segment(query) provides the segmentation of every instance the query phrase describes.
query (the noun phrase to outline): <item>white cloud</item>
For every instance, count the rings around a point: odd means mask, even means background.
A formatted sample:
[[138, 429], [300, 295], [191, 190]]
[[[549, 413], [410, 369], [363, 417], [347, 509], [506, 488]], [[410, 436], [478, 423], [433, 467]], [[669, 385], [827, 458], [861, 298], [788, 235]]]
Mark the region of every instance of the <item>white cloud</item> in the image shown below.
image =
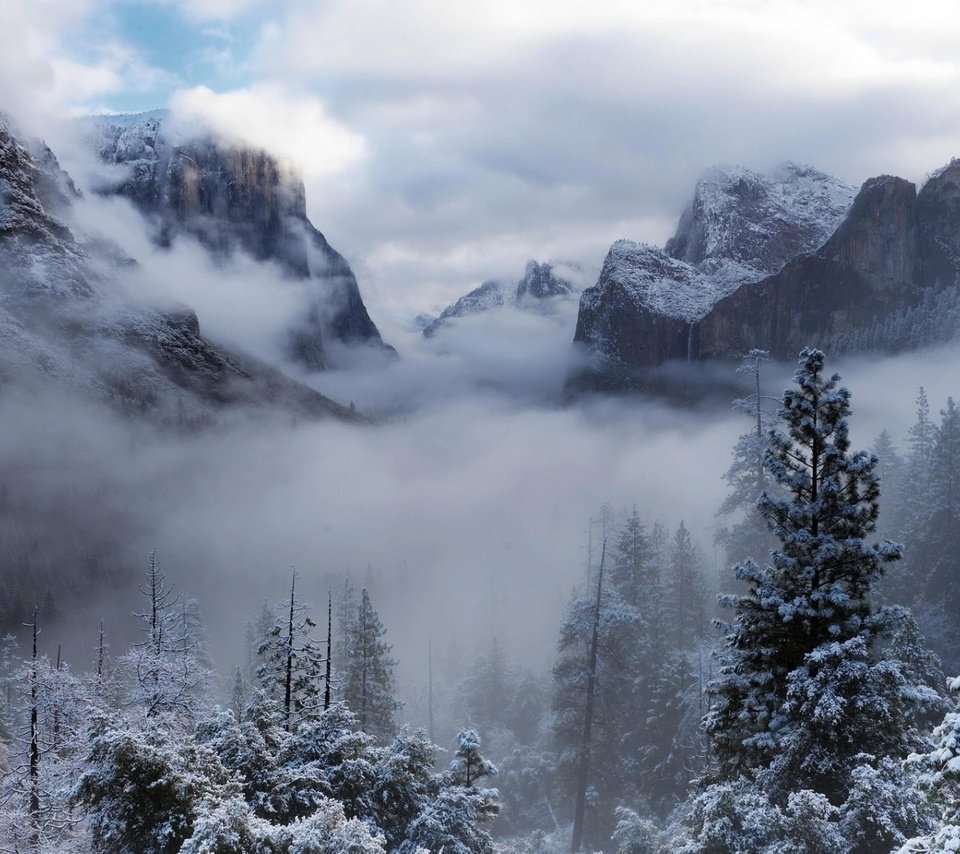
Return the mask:
[[621, 236], [658, 242], [666, 236], [701, 170], [715, 161], [739, 162], [761, 170], [784, 158], [810, 162], [856, 184], [877, 173], [892, 172], [916, 180], [960, 150], [960, 59], [951, 46], [960, 40], [960, 20], [945, 0], [922, 0], [917, 4], [777, 0], [598, 2], [492, 0], [481, 5], [418, 0], [398, 5], [384, 0], [290, 0], [264, 29], [254, 62], [263, 78], [291, 81], [322, 94], [330, 112], [367, 140], [369, 155], [360, 178], [343, 187], [346, 192], [307, 195], [319, 227], [358, 266], [366, 265], [373, 282], [392, 303], [406, 299], [410, 310], [449, 299], [481, 279], [519, 267], [527, 257], [573, 257], [590, 267], [598, 265], [611, 241]]
[[0, 4], [0, 110], [8, 111], [29, 132], [47, 136], [52, 143], [62, 136], [60, 124], [66, 116], [96, 110], [98, 104], [108, 95], [142, 92], [172, 80], [171, 75], [148, 62], [140, 50], [115, 38], [104, 38], [94, 41], [87, 27], [99, 9], [95, 0], [7, 0]]
[[174, 126], [187, 131], [193, 126], [209, 127], [226, 140], [262, 148], [289, 160], [308, 177], [315, 178], [336, 175], [353, 166], [363, 157], [366, 147], [363, 138], [329, 116], [318, 98], [290, 93], [276, 85], [262, 85], [218, 94], [203, 86], [175, 93], [170, 104]]

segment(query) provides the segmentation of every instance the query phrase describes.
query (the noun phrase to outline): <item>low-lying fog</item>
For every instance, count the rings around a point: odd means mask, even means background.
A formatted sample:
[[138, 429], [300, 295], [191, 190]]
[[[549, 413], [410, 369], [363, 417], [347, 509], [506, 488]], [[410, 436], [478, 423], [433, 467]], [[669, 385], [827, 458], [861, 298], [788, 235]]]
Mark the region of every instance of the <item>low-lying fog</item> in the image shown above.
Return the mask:
[[[326, 594], [348, 574], [355, 586], [369, 586], [399, 661], [400, 693], [413, 696], [425, 682], [428, 638], [444, 653], [457, 649], [467, 662], [498, 634], [512, 659], [543, 669], [553, 657], [562, 604], [583, 576], [589, 537], [598, 548], [601, 532], [591, 521], [605, 501], [618, 511], [636, 504], [645, 522], [686, 523], [698, 540], [708, 569], [725, 571], [712, 539], [732, 443], [750, 423], [727, 406], [678, 408], [648, 399], [593, 399], [561, 404], [576, 314], [575, 300], [544, 314], [505, 309], [459, 321], [429, 341], [404, 322], [385, 323], [384, 335], [402, 354], [395, 364], [314, 375], [306, 379], [332, 397], [385, 415], [378, 425], [361, 427], [332, 422], [290, 424], [288, 419], [218, 428], [188, 438], [160, 435], [85, 404], [35, 395], [9, 395], [0, 400], [0, 457], [5, 489], [50, 514], [48, 531], [69, 517], [72, 530], [107, 530], [124, 545], [121, 590], [91, 590], [87, 603], [61, 603], [64, 618], [44, 633], [48, 649], [62, 638], [75, 667], [90, 663], [100, 617], [118, 650], [135, 630], [136, 582], [154, 548], [176, 589], [198, 598], [209, 626], [212, 654], [224, 673], [237, 662], [246, 623], [264, 602], [283, 599], [294, 566], [322, 630]], [[237, 258], [225, 271], [205, 261], [187, 240], [169, 254], [150, 248], [122, 204], [89, 198], [81, 207], [88, 227], [104, 230], [142, 262], [128, 289], [156, 299], [166, 281], [173, 296], [198, 307], [203, 327], [219, 338], [270, 358], [294, 302], [276, 270]], [[868, 446], [884, 427], [901, 443], [913, 416], [916, 387], [925, 384], [934, 410], [960, 388], [955, 372], [956, 350], [833, 364], [853, 393], [855, 446]], [[791, 365], [767, 370], [769, 391], [781, 390], [789, 381]], [[704, 376], [729, 381], [735, 366], [703, 367]]]

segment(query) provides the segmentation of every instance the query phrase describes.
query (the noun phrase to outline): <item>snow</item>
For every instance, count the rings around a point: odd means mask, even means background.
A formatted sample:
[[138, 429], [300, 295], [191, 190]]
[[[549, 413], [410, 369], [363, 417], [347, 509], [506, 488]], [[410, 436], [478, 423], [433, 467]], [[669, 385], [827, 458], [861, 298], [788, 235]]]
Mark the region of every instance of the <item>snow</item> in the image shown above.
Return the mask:
[[[619, 286], [638, 307], [657, 314], [694, 322], [703, 317], [718, 300], [735, 290], [741, 282], [737, 275], [741, 267], [735, 263], [723, 265], [715, 276], [703, 273], [695, 266], [671, 257], [659, 248], [626, 240], [617, 240], [609, 250], [600, 278], [603, 287]], [[583, 298], [599, 297], [599, 293], [588, 291]]]
[[587, 304], [600, 299], [600, 290], [619, 286], [638, 309], [692, 323], [701, 319], [719, 301], [747, 283], [754, 283], [778, 271], [787, 261], [799, 254], [816, 250], [831, 235], [847, 211], [855, 194], [854, 188], [811, 167], [788, 162], [777, 167], [770, 175], [762, 175], [739, 166], [715, 166], [705, 172], [696, 185], [693, 200], [681, 219], [676, 236], [662, 249], [624, 239], [612, 244], [596, 287], [584, 293]]

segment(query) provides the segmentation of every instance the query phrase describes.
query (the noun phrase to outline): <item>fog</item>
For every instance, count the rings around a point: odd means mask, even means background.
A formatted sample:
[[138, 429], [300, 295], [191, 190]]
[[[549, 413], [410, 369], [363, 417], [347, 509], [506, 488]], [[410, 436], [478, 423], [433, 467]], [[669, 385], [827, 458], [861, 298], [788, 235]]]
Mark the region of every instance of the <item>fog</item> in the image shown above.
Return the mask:
[[[511, 659], [544, 673], [552, 661], [563, 604], [585, 577], [588, 542], [598, 548], [602, 532], [593, 522], [605, 502], [617, 513], [636, 505], [647, 525], [660, 522], [672, 529], [685, 520], [721, 589], [732, 579], [713, 540], [731, 446], [749, 423], [725, 403], [688, 401], [682, 406], [647, 397], [563, 399], [564, 380], [577, 366], [572, 343], [577, 303], [561, 300], [544, 312], [505, 308], [454, 320], [427, 340], [402, 316], [372, 313], [401, 358], [387, 366], [357, 360], [350, 369], [307, 375], [283, 361], [282, 334], [301, 307], [301, 291], [275, 267], [238, 255], [218, 265], [191, 239], [179, 237], [171, 250], [157, 249], [149, 239], [149, 226], [125, 200], [103, 198], [87, 191], [75, 210], [74, 226], [87, 235], [105, 235], [139, 263], [114, 279], [129, 298], [151, 304], [186, 303], [198, 311], [203, 333], [235, 349], [252, 352], [333, 397], [378, 417], [374, 425], [293, 422], [283, 416], [234, 419], [192, 436], [174, 435], [120, 417], [85, 400], [33, 388], [0, 398], [0, 464], [4, 488], [23, 509], [63, 573], [83, 576], [84, 566], [70, 568], [72, 554], [95, 550], [112, 574], [58, 603], [61, 616], [45, 629], [44, 647], [64, 641], [68, 659], [81, 668], [89, 664], [100, 618], [118, 651], [133, 637], [140, 575], [154, 549], [179, 593], [198, 597], [209, 628], [212, 655], [223, 674], [241, 661], [244, 627], [263, 603], [282, 600], [294, 566], [322, 628], [326, 595], [349, 578], [356, 587], [369, 586], [394, 648], [401, 696], [414, 697], [424, 682], [428, 641], [465, 665], [498, 636]], [[894, 358], [851, 359], [833, 364], [853, 393], [855, 446], [867, 447], [884, 427], [900, 442], [912, 420], [917, 386], [925, 384], [934, 410], [956, 391], [955, 347]], [[702, 385], [736, 386], [735, 364], [685, 366]], [[792, 365], [766, 367], [765, 390], [774, 394], [788, 385]]]
[[[601, 533], [590, 521], [605, 501], [618, 511], [636, 504], [643, 519], [673, 527], [683, 519], [699, 541], [707, 569], [728, 574], [711, 542], [731, 444], [748, 423], [726, 407], [675, 408], [651, 399], [591, 400], [564, 406], [550, 397], [564, 378], [555, 360], [569, 344], [569, 317], [522, 316], [508, 311], [464, 322], [421, 346], [409, 332], [408, 356], [386, 370], [359, 369], [314, 379], [324, 391], [355, 395], [358, 404], [396, 413], [371, 427], [331, 422], [291, 424], [284, 419], [243, 422], [187, 437], [162, 434], [77, 400], [7, 395], [0, 404], [2, 470], [8, 492], [50, 512], [50, 531], [60, 523], [91, 536], [108, 529], [117, 550], [118, 589], [89, 589], [86, 599], [60, 604], [65, 618], [46, 630], [45, 646], [64, 640], [77, 667], [87, 665], [100, 618], [118, 648], [131, 637], [138, 576], [154, 549], [179, 592], [199, 598], [210, 629], [211, 650], [222, 671], [238, 662], [244, 622], [254, 617], [262, 602], [282, 600], [293, 566], [302, 575], [301, 594], [316, 605], [320, 624], [325, 596], [348, 575], [356, 586], [369, 585], [399, 662], [399, 691], [409, 697], [424, 681], [428, 640], [469, 660], [497, 635], [512, 659], [543, 670], [552, 660], [562, 605], [583, 577], [589, 536], [597, 546]], [[867, 446], [884, 426], [900, 441], [912, 419], [915, 390], [924, 383], [935, 409], [955, 390], [955, 348], [897, 358], [836, 363], [853, 392], [855, 445]], [[221, 285], [219, 275], [205, 277], [202, 265], [194, 282], [200, 303]], [[767, 372], [770, 391], [785, 387], [791, 367], [778, 365]], [[177, 259], [148, 255], [143, 276], [152, 276]], [[241, 324], [235, 341], [247, 341]]]

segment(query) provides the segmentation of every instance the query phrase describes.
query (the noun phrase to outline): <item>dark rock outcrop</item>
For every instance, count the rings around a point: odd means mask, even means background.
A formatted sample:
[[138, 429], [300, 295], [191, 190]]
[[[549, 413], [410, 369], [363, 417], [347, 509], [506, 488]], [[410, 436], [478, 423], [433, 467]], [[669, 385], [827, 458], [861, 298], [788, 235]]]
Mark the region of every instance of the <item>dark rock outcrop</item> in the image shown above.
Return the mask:
[[452, 318], [457, 318], [480, 313], [504, 306], [508, 299], [508, 285], [498, 280], [487, 280], [481, 285], [460, 298], [452, 305], [444, 309], [438, 317], [424, 327], [422, 334], [427, 338], [431, 337]]
[[518, 283], [515, 298], [517, 305], [523, 306], [528, 305], [538, 306], [543, 304], [540, 301], [567, 296], [573, 293], [573, 285], [566, 279], [557, 275], [551, 263], [540, 263], [531, 259], [527, 264], [523, 276]]
[[697, 325], [697, 359], [709, 359], [738, 354], [752, 347], [763, 347], [779, 358], [790, 359], [803, 347], [811, 344], [828, 350], [844, 338], [882, 322], [885, 318], [919, 303], [928, 290], [954, 286], [960, 257], [960, 224], [957, 219], [957, 180], [960, 176], [960, 163], [954, 163], [931, 178], [918, 195], [913, 184], [899, 178], [884, 176], [866, 181], [846, 218], [827, 243], [815, 253], [797, 258], [777, 274], [721, 300]]
[[307, 218], [304, 184], [297, 174], [267, 152], [228, 145], [203, 136], [171, 142], [164, 137], [164, 112], [128, 117], [90, 118], [89, 134], [103, 160], [126, 167], [124, 178], [102, 190], [126, 195], [154, 222], [156, 242], [169, 246], [181, 232], [191, 234], [217, 255], [242, 250], [258, 260], [276, 261], [290, 278], [313, 283], [300, 322], [290, 332], [290, 356], [311, 371], [327, 367], [330, 361], [329, 343], [370, 346], [393, 355], [393, 348], [385, 345], [364, 304], [354, 275], [349, 265]]

